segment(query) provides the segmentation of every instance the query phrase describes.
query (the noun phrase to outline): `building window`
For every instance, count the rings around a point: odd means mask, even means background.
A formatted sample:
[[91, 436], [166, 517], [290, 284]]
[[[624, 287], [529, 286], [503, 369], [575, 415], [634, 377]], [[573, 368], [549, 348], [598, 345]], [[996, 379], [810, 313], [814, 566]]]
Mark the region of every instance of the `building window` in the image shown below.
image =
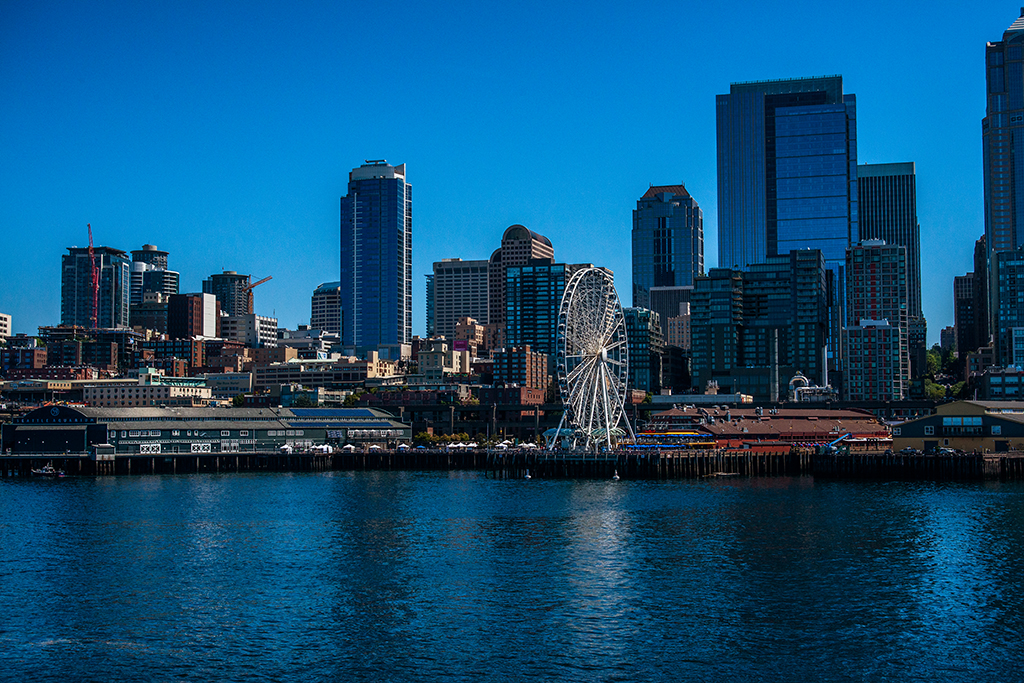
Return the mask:
[[1001, 435], [1001, 425], [992, 425], [991, 430], [992, 435]]
[[927, 437], [928, 436], [934, 435], [934, 426], [930, 425], [926, 425], [924, 428], [924, 433]]

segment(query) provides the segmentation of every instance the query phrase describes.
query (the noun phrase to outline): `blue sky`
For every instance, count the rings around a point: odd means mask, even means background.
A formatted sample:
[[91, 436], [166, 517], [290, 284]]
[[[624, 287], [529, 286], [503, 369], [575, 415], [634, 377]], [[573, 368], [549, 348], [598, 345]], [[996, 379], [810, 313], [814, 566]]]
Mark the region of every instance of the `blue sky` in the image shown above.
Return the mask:
[[150, 242], [168, 251], [184, 291], [200, 291], [202, 279], [225, 268], [272, 279], [255, 290], [256, 313], [277, 316], [284, 327], [308, 322], [310, 293], [319, 283], [338, 279], [339, 202], [351, 168], [370, 158], [406, 164], [414, 192], [414, 333], [425, 331], [424, 273], [441, 257], [486, 258], [507, 226], [519, 222], [551, 238], [559, 262], [591, 262], [614, 269], [620, 295], [629, 303], [631, 210], [649, 185], [684, 182], [704, 210], [706, 266], [717, 265], [715, 98], [736, 81], [842, 74], [846, 92], [857, 94], [860, 163], [916, 161], [925, 312], [931, 343], [952, 320], [952, 277], [972, 269], [973, 242], [984, 232], [980, 122], [984, 114], [984, 43], [996, 39], [1018, 15], [1019, 4], [938, 2], [786, 3], [316, 3], [35, 2], [6, 0], [0, 4], [0, 204], [4, 248], [0, 253], [0, 312], [13, 314], [15, 331], [33, 333], [39, 325], [59, 323], [60, 258], [66, 247], [87, 245], [86, 223], [92, 223], [96, 243], [130, 251]]

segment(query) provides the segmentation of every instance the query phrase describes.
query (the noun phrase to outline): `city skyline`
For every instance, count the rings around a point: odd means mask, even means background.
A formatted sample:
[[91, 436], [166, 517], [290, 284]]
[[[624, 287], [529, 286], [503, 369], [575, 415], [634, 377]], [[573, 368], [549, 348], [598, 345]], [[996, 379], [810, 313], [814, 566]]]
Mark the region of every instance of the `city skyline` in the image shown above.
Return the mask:
[[[980, 124], [985, 112], [985, 41], [997, 41], [1019, 13], [1012, 5], [959, 11], [950, 3], [921, 8], [876, 4], [854, 13], [797, 3], [782, 24], [769, 7], [740, 7], [745, 22], [765, 23], [770, 28], [729, 51], [720, 48], [734, 31], [736, 11], [699, 7], [687, 12], [687, 33], [642, 23], [626, 9], [600, 4], [583, 21], [571, 10], [551, 10], [540, 23], [530, 6], [505, 10], [499, 29], [487, 26], [498, 10], [458, 20], [415, 9], [386, 24], [383, 10], [260, 6], [243, 23], [226, 7], [204, 7], [201, 19], [165, 8], [49, 6], [9, 3], [0, 12], [0, 74], [8, 101], [0, 150], [11, 161], [0, 189], [10, 242], [0, 274], [0, 311], [12, 314], [15, 333], [59, 321], [59, 253], [87, 242], [85, 223], [92, 222], [97, 244], [130, 251], [151, 242], [172, 254], [183, 292], [199, 292], [202, 279], [225, 269], [275, 278], [257, 292], [257, 314], [277, 316], [286, 328], [308, 321], [309, 292], [338, 273], [337, 203], [348, 171], [368, 157], [408, 162], [417, 193], [413, 278], [413, 334], [425, 331], [423, 276], [442, 258], [484, 259], [507, 226], [519, 223], [551, 238], [566, 263], [593, 262], [616, 272], [620, 298], [629, 299], [631, 210], [648, 186], [684, 182], [705, 213], [706, 269], [718, 264], [714, 99], [736, 82], [842, 74], [846, 91], [857, 94], [859, 163], [914, 162], [917, 170], [924, 304], [931, 344], [953, 319], [952, 277], [971, 270], [973, 242], [984, 232]], [[376, 75], [377, 68], [402, 74], [404, 107], [385, 107], [390, 86]], [[686, 88], [659, 88], [666, 64], [683, 64], [690, 73]], [[383, 37], [364, 35], [366, 25], [389, 26]], [[381, 40], [403, 47], [386, 55]], [[898, 78], [894, 64], [919, 79]]]

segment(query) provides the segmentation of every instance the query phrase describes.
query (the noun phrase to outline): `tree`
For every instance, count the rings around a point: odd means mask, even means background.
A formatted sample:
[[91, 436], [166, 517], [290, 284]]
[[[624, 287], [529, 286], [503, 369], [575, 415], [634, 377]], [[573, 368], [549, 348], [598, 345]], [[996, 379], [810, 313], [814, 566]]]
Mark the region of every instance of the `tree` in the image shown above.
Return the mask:
[[245, 403], [245, 394], [239, 394], [232, 398], [232, 403], [233, 407], [243, 407]]
[[946, 387], [935, 383], [930, 379], [925, 378], [925, 395], [928, 400], [940, 400], [946, 397]]
[[358, 405], [359, 401], [358, 394], [354, 393], [347, 395], [344, 401], [344, 407], [354, 407]]
[[308, 394], [303, 393], [293, 400], [293, 407], [300, 408], [309, 408], [316, 407], [317, 402], [310, 398]]

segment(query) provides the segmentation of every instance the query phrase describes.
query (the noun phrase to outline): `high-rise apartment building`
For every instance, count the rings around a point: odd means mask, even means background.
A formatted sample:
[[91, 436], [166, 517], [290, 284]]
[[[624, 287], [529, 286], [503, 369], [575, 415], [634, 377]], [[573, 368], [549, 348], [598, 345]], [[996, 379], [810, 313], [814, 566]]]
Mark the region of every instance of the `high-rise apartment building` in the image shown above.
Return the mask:
[[340, 242], [341, 264], [340, 270], [342, 323], [342, 344], [360, 347], [409, 342], [412, 337], [412, 186], [407, 183], [405, 163], [395, 167], [383, 160], [368, 161], [350, 172], [347, 194], [341, 198]]
[[212, 275], [202, 283], [202, 292], [215, 296], [221, 311], [225, 315], [243, 315], [253, 313], [254, 308], [253, 303], [252, 287], [249, 275], [243, 275], [231, 270], [226, 270], [221, 273]]
[[1005, 30], [1001, 41], [986, 43], [986, 115], [982, 121], [985, 231], [988, 247], [992, 253], [1016, 249], [1024, 245], [1024, 176], [1021, 172], [1020, 160], [1024, 158], [1024, 6], [1020, 16]]
[[456, 327], [461, 318], [470, 317], [482, 324], [488, 324], [489, 305], [489, 260], [464, 261], [458, 258], [452, 258], [433, 263], [433, 314], [427, 316], [433, 319], [432, 334], [444, 336], [448, 339], [454, 339]]
[[657, 394], [663, 386], [663, 371], [664, 339], [658, 313], [645, 308], [629, 307], [623, 309], [628, 345], [628, 375], [627, 386], [631, 389], [635, 389]]
[[1013, 365], [1024, 366], [1024, 247], [1016, 250], [996, 252], [993, 256], [993, 271], [992, 283], [999, 293], [993, 334], [995, 345], [995, 362], [1003, 366]]
[[846, 400], [899, 400], [905, 397], [909, 386], [910, 373], [907, 257], [907, 248], [901, 245], [890, 245], [879, 239], [865, 240], [847, 251], [847, 326], [844, 331], [844, 355], [847, 365], [842, 394]]
[[677, 288], [692, 287], [694, 278], [704, 274], [703, 245], [703, 219], [700, 207], [683, 185], [651, 186], [639, 200], [633, 213], [632, 240], [633, 306], [656, 311], [663, 321], [678, 311], [677, 302], [671, 302], [662, 308], [657, 305], [664, 298], [652, 296], [652, 291], [671, 292]]
[[155, 245], [144, 244], [142, 250], [132, 250], [130, 305], [135, 306], [143, 302], [147, 293], [158, 293], [166, 297], [179, 292], [180, 273], [168, 269], [168, 252], [159, 250]]
[[94, 248], [94, 261], [98, 270], [99, 284], [96, 304], [97, 320], [93, 321], [93, 308], [92, 267], [88, 248], [71, 247], [62, 259], [61, 302], [61, 325], [70, 326], [77, 325], [87, 328], [127, 328], [129, 323], [130, 281], [130, 263], [124, 251], [107, 247]]
[[497, 347], [506, 343], [520, 345], [504, 338], [504, 332], [506, 328], [506, 272], [509, 267], [524, 266], [532, 259], [554, 259], [553, 246], [549, 239], [517, 224], [506, 229], [502, 237], [501, 246], [493, 252], [489, 260], [488, 277], [489, 283], [487, 324], [498, 331]]
[[741, 269], [795, 249], [820, 249], [828, 266], [838, 273], [844, 267], [846, 249], [859, 240], [857, 213], [857, 160], [855, 95], [843, 93], [842, 76], [733, 83], [729, 94], [717, 96], [719, 262], [722, 266]]
[[341, 282], [329, 282], [320, 284], [314, 291], [311, 298], [311, 309], [310, 328], [341, 335]]

